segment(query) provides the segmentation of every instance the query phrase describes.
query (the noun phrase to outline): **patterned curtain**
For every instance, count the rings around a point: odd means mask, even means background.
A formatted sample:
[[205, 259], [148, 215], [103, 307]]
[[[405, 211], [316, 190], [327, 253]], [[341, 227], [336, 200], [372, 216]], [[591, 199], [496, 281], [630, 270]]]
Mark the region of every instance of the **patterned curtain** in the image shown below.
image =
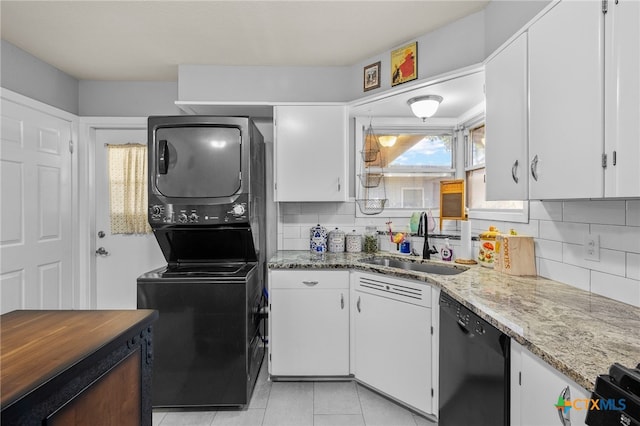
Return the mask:
[[110, 221], [112, 234], [143, 234], [152, 232], [147, 219], [147, 146], [140, 144], [127, 144], [123, 145], [107, 145], [110, 194]]

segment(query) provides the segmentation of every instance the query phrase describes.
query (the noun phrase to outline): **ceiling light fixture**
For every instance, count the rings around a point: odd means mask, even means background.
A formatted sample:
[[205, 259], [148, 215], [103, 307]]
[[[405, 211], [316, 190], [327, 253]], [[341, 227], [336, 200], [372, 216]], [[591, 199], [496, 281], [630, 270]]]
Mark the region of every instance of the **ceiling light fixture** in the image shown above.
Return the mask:
[[378, 139], [381, 146], [386, 147], [390, 147], [394, 145], [397, 139], [397, 137], [392, 135], [385, 135], [381, 136], [378, 136]]
[[441, 96], [435, 95], [427, 95], [413, 98], [408, 100], [407, 103], [410, 106], [413, 113], [416, 117], [420, 118], [424, 121], [428, 118], [432, 117], [436, 112], [439, 106], [443, 99]]

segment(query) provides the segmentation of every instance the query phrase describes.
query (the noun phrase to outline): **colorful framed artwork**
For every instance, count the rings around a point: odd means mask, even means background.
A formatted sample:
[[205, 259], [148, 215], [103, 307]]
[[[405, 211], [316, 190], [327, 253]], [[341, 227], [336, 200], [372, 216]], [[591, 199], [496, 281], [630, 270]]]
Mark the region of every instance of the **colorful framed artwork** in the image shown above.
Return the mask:
[[370, 90], [375, 89], [380, 87], [380, 71], [381, 63], [380, 61], [364, 67], [363, 86], [365, 92]]
[[412, 80], [417, 79], [417, 42], [413, 42], [397, 49], [391, 52], [391, 87]]

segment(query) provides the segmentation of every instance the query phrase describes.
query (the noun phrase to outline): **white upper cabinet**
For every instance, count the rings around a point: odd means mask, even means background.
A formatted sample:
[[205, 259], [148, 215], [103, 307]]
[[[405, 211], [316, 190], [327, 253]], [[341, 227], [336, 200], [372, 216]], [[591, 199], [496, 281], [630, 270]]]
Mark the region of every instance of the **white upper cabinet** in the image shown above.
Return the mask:
[[640, 2], [630, 0], [608, 1], [608, 11], [605, 17], [605, 143], [605, 153], [607, 157], [605, 172], [605, 197], [640, 197], [640, 40]]
[[275, 200], [282, 202], [326, 201], [346, 201], [348, 196], [347, 167], [347, 138], [348, 130], [346, 105], [281, 105], [274, 108], [275, 140]]
[[600, 2], [563, 1], [550, 10], [529, 28], [529, 92], [530, 100], [529, 123], [529, 199], [542, 199], [601, 198], [604, 193], [602, 164], [604, 123], [603, 74], [603, 35], [604, 19]]
[[527, 36], [525, 32], [491, 58], [485, 65], [486, 109], [486, 190], [486, 200], [526, 200], [528, 195], [527, 126], [528, 101], [527, 92]]

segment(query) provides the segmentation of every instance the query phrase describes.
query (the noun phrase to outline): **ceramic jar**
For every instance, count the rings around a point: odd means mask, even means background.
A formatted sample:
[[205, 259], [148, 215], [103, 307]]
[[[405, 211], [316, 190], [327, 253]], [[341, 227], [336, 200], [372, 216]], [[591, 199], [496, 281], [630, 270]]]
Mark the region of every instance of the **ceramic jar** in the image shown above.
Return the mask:
[[350, 253], [358, 253], [362, 251], [362, 236], [354, 230], [352, 232], [346, 235], [346, 251]]
[[333, 229], [335, 230], [329, 232], [328, 237], [328, 246], [329, 252], [345, 252], [345, 233], [337, 228]]
[[496, 242], [496, 238], [499, 232], [495, 227], [491, 226], [488, 231], [483, 232], [479, 236], [479, 248], [477, 262], [482, 266], [492, 268], [494, 267], [495, 247]]
[[327, 249], [327, 230], [319, 224], [310, 229], [310, 251], [319, 254], [326, 253]]

